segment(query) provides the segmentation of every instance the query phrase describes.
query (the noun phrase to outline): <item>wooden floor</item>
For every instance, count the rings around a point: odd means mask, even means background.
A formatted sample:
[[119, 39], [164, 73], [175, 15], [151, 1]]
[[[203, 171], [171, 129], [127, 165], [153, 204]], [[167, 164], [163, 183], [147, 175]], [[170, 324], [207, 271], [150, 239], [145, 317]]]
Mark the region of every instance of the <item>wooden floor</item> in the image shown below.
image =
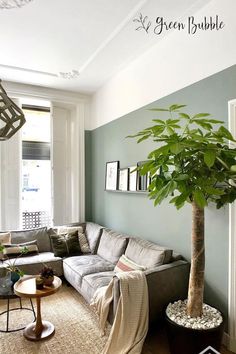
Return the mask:
[[[170, 354], [166, 333], [163, 325], [160, 325], [159, 327], [150, 331], [147, 336], [144, 344], [142, 354]], [[221, 354], [234, 354], [230, 351], [228, 351], [225, 347], [222, 347], [221, 352]], [[186, 354], [188, 353], [184, 353], [182, 354]]]

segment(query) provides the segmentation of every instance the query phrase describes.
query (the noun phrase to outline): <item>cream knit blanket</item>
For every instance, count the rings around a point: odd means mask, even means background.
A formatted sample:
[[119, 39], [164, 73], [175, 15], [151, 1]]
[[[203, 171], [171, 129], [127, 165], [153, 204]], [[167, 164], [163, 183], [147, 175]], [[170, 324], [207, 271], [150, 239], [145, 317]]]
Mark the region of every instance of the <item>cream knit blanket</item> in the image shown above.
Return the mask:
[[[120, 296], [118, 303], [114, 321], [111, 330], [108, 340], [102, 354], [140, 354], [148, 329], [148, 292], [146, 278], [145, 274], [141, 271], [133, 271], [129, 272], [120, 272], [115, 275], [119, 278]], [[113, 299], [113, 293], [114, 277], [107, 287], [100, 288], [95, 294], [91, 304], [95, 309], [99, 316], [99, 322], [102, 332], [104, 333], [105, 326], [109, 311], [109, 307]]]

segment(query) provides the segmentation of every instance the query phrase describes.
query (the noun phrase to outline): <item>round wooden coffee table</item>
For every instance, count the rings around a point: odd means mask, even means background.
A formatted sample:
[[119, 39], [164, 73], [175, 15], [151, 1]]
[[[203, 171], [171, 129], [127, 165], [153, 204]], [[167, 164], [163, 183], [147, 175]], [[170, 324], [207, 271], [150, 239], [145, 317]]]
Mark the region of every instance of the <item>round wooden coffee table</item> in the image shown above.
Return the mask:
[[36, 289], [36, 279], [35, 275], [30, 277], [24, 277], [15, 283], [14, 287], [14, 291], [16, 295], [20, 297], [31, 298], [36, 298], [37, 310], [36, 322], [30, 323], [24, 330], [24, 336], [28, 339], [34, 341], [38, 341], [49, 337], [53, 335], [55, 331], [54, 325], [47, 321], [42, 321], [41, 314], [41, 298], [44, 297], [49, 296], [55, 293], [61, 288], [62, 282], [60, 278], [54, 276], [54, 280], [52, 286], [46, 286], [42, 289]]

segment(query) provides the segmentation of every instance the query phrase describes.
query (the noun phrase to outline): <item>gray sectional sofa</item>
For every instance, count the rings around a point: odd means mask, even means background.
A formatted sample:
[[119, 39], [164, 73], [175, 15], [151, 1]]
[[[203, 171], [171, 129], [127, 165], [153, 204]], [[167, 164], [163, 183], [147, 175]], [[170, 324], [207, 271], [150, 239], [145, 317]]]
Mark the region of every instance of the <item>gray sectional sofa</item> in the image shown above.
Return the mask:
[[[189, 263], [183, 260], [181, 256], [176, 254], [171, 250], [145, 240], [116, 232], [91, 222], [74, 224], [73, 225], [82, 225], [91, 250], [91, 254], [86, 254], [64, 258], [55, 257], [52, 251], [49, 234], [51, 232], [45, 228], [41, 228], [36, 230], [18, 231], [11, 232], [12, 242], [18, 244], [36, 239], [40, 254], [24, 256], [17, 259], [16, 265], [27, 274], [38, 274], [42, 267], [42, 262], [52, 267], [58, 276], [64, 275], [65, 279], [85, 298], [87, 302], [90, 302], [96, 290], [100, 287], [108, 285], [115, 274], [114, 269], [121, 255], [124, 254], [134, 262], [145, 267], [145, 272], [147, 280], [149, 293], [150, 323], [159, 318], [165, 306], [170, 302], [179, 299], [186, 298], [187, 293], [189, 270]], [[118, 299], [119, 291], [118, 282], [117, 280], [115, 291], [115, 299]], [[0, 262], [0, 267], [5, 267], [6, 261]], [[113, 312], [116, 307], [116, 301], [113, 302]]]

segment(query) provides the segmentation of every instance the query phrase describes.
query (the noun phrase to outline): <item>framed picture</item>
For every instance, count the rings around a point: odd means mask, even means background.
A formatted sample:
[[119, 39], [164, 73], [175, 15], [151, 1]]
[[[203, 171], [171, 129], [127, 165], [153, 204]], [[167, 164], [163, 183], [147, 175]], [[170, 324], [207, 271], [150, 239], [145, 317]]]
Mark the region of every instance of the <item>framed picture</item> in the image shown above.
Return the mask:
[[107, 162], [106, 165], [105, 184], [105, 190], [117, 190], [118, 182], [118, 177], [119, 161], [113, 161], [111, 162]]
[[127, 191], [128, 189], [128, 183], [129, 169], [127, 168], [123, 168], [125, 169], [120, 169], [119, 172], [119, 190], [123, 191]]
[[136, 191], [137, 189], [137, 169], [136, 171], [137, 166], [131, 166], [133, 167], [129, 167], [129, 191]]
[[[148, 182], [148, 178], [147, 174], [143, 175], [142, 176], [138, 170], [137, 179], [137, 190], [140, 191], [145, 191], [147, 190]], [[137, 166], [140, 167], [146, 163], [148, 161], [141, 161], [137, 163]]]

